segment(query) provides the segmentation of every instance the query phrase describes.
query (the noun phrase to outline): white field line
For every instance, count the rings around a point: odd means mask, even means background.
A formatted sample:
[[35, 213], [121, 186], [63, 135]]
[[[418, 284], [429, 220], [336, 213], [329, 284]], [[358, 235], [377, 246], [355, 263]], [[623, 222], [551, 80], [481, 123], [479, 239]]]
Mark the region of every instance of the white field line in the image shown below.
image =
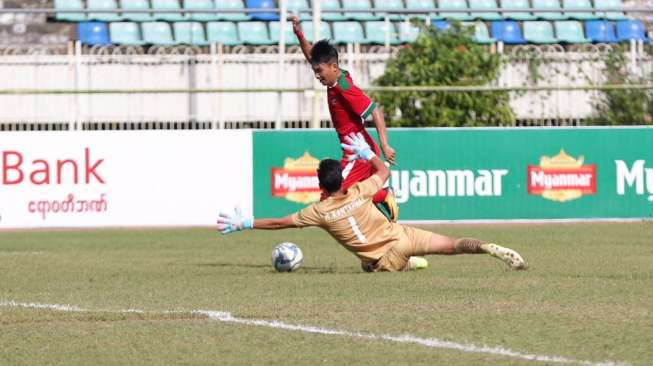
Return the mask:
[[31, 303], [24, 303], [11, 301], [0, 301], [0, 307], [13, 307], [70, 312], [100, 312], [113, 313], [176, 314], [189, 314], [200, 315], [209, 319], [222, 322], [279, 329], [298, 332], [382, 341], [416, 344], [432, 348], [456, 350], [469, 353], [481, 353], [533, 361], [563, 364], [570, 364], [590, 366], [624, 366], [630, 364], [623, 362], [615, 362], [611, 361], [595, 362], [558, 356], [530, 354], [495, 346], [479, 345], [442, 340], [437, 338], [422, 338], [409, 335], [403, 335], [397, 336], [345, 331], [341, 330], [292, 324], [282, 322], [259, 319], [250, 319], [234, 317], [231, 313], [225, 312], [203, 310], [189, 311], [146, 311], [138, 309], [112, 310], [90, 310], [71, 305]]
[[0, 251], [0, 256], [22, 256], [37, 255], [41, 255], [46, 253], [44, 252], [34, 251], [30, 252], [18, 251]]

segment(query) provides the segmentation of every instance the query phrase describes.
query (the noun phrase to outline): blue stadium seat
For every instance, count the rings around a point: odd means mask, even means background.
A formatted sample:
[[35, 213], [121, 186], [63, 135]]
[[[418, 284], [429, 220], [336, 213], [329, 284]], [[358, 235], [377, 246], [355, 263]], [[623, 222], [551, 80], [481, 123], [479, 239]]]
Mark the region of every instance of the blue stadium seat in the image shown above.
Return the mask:
[[[403, 10], [404, 8], [402, 0], [374, 0], [374, 8], [387, 9], [392, 9]], [[389, 16], [390, 20], [398, 20], [402, 19], [402, 15], [398, 14], [390, 14]], [[376, 15], [381, 18], [385, 18], [386, 13], [382, 12], [378, 12]]]
[[[322, 12], [322, 19], [328, 21], [342, 21], [346, 19], [342, 13], [334, 12]], [[339, 0], [322, 0], [321, 4], [321, 8], [323, 11], [327, 9], [339, 9], [342, 7]]]
[[350, 22], [337, 22], [333, 23], [333, 28], [334, 38], [335, 42], [342, 44], [352, 43], [365, 44], [369, 43], [367, 39], [364, 34], [362, 26], [359, 22], [352, 21]]
[[182, 13], [178, 0], [152, 0], [152, 8], [155, 10], [159, 9], [164, 10], [179, 10], [179, 12], [167, 13], [155, 13], [154, 16], [155, 19], [169, 21], [184, 21], [188, 20], [188, 16]]
[[446, 31], [450, 29], [451, 27], [451, 23], [448, 22], [443, 20], [432, 20], [432, 25], [436, 27], [438, 30], [442, 31]]
[[[456, 10], [464, 10], [468, 9], [466, 0], [439, 0], [439, 9]], [[458, 20], [460, 21], [471, 20], [475, 19], [467, 12], [440, 12], [439, 14], [441, 18], [452, 20]]]
[[411, 43], [415, 41], [418, 37], [420, 32], [418, 27], [414, 25], [409, 22], [402, 22], [398, 24], [399, 30], [399, 41], [402, 43]]
[[[213, 0], [184, 0], [183, 5], [184, 9], [214, 9], [214, 5]], [[216, 13], [190, 13], [188, 17], [192, 20], [205, 22], [208, 21], [218, 20]]]
[[288, 12], [298, 15], [300, 20], [308, 20], [312, 18], [312, 14], [307, 10], [310, 6], [307, 0], [287, 0]]
[[526, 44], [527, 42], [523, 37], [518, 22], [514, 21], [492, 21], [492, 36], [498, 41], [508, 44]]
[[[120, 5], [121, 9], [128, 10], [145, 10], [150, 9], [149, 0], [121, 0]], [[151, 13], [133, 13], [125, 12], [122, 17], [126, 20], [141, 22], [145, 22], [154, 20]]]
[[207, 46], [209, 43], [206, 38], [204, 30], [202, 23], [196, 22], [177, 22], [173, 24], [175, 41], [179, 44], [183, 44], [201, 46]]
[[499, 13], [495, 11], [498, 8], [496, 0], [469, 0], [470, 8], [476, 8], [489, 9], [484, 12], [472, 12], [471, 16], [478, 19], [487, 20], [501, 20], [503, 17]]
[[[306, 39], [311, 42], [311, 43], [315, 41], [314, 38], [314, 27], [312, 21], [301, 22], [302, 29]], [[321, 22], [320, 39], [329, 39], [333, 38], [332, 35], [331, 28], [327, 22]]]
[[[285, 45], [297, 45], [300, 43], [294, 33], [291, 22], [286, 22], [285, 31]], [[269, 27], [270, 35], [271, 40], [278, 44], [280, 37], [280, 21], [274, 21], [269, 23]]]
[[146, 44], [161, 45], [175, 45], [176, 43], [173, 38], [172, 31], [169, 23], [165, 22], [143, 22], [142, 25], [142, 30], [143, 40]]
[[107, 24], [102, 22], [82, 22], [77, 24], [79, 40], [84, 44], [92, 46], [97, 45], [107, 45], [111, 43]]
[[523, 23], [524, 31], [524, 37], [528, 42], [538, 44], [551, 44], [558, 43], [558, 39], [555, 37], [552, 25], [549, 21], [526, 21]]
[[[90, 9], [113, 10], [119, 9], [115, 0], [87, 0], [87, 8]], [[88, 18], [90, 20], [95, 20], [102, 21], [106, 22], [119, 21], [123, 19], [118, 13], [89, 13]]]
[[[257, 9], [268, 8], [273, 9], [277, 8], [276, 4], [271, 0], [246, 0], [246, 4], [247, 8], [259, 8]], [[274, 12], [253, 12], [248, 14], [253, 20], [270, 21], [278, 21], [279, 19], [278, 13]]]
[[141, 36], [140, 28], [138, 24], [133, 22], [113, 22], [109, 24], [110, 29], [111, 43], [115, 44], [124, 45], [143, 45], [144, 43]]
[[345, 13], [345, 15], [348, 19], [365, 21], [366, 20], [376, 20], [380, 18], [373, 13], [372, 12], [371, 0], [343, 0], [343, 8], [347, 9], [364, 10], [369, 10], [369, 12], [355, 12]]
[[207, 31], [208, 41], [211, 43], [219, 43], [224, 45], [229, 46], [241, 45], [242, 43], [239, 38], [237, 29], [235, 23], [231, 22], [209, 22], [207, 25]]
[[245, 13], [245, 8], [243, 0], [215, 0], [215, 8], [217, 9], [242, 10], [242, 12], [232, 13], [217, 13], [216, 18], [220, 20], [239, 21], [246, 21], [252, 19], [247, 15]]
[[[423, 11], [428, 14], [431, 19], [442, 19], [435, 11], [435, 7], [434, 0], [406, 0], [406, 8], [412, 10], [418, 10]], [[422, 15], [411, 15], [411, 17], [415, 18], [426, 19], [426, 14]]]
[[593, 20], [585, 22], [585, 35], [595, 43], [617, 43], [618, 40], [615, 34], [614, 27], [612, 22], [603, 20]]
[[238, 27], [240, 38], [243, 43], [253, 45], [271, 45], [276, 43], [270, 39], [267, 26], [265, 22], [253, 21], [251, 22], [239, 22]]
[[[530, 8], [529, 0], [501, 0], [501, 8], [506, 9], [526, 9]], [[505, 19], [516, 20], [533, 20], [537, 18], [536, 16], [529, 12], [525, 11], [526, 12], [503, 12], [502, 14]]]
[[394, 23], [390, 22], [386, 23], [385, 21], [369, 21], [365, 23], [365, 32], [367, 36], [367, 39], [370, 43], [384, 45], [386, 38], [386, 32], [389, 39], [389, 44], [394, 45], [399, 43], [396, 30]]
[[[84, 6], [81, 0], [54, 0], [54, 8], [57, 10], [73, 10], [84, 9]], [[86, 15], [83, 13], [56, 13], [56, 19], [62, 21], [67, 21], [78, 22], [86, 20]]]
[[[623, 8], [623, 4], [622, 0], [594, 0], [595, 8]], [[596, 12], [597, 16], [601, 18], [612, 20], [622, 20], [627, 18], [623, 12]]]
[[617, 38], [621, 41], [629, 41], [633, 40], [638, 41], [642, 41], [645, 43], [649, 43], [650, 39], [646, 36], [644, 26], [640, 20], [625, 20], [621, 21], [617, 21]]

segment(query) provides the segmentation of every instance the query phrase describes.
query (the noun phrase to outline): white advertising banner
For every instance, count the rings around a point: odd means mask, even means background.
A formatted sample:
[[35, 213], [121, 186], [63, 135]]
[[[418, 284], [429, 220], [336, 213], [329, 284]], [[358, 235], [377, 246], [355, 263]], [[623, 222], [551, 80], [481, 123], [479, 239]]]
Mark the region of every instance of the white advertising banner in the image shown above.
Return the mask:
[[252, 213], [252, 131], [235, 130], [163, 131], [32, 132], [0, 132], [0, 228], [143, 226], [213, 226], [220, 210], [231, 210], [237, 205], [247, 212]]

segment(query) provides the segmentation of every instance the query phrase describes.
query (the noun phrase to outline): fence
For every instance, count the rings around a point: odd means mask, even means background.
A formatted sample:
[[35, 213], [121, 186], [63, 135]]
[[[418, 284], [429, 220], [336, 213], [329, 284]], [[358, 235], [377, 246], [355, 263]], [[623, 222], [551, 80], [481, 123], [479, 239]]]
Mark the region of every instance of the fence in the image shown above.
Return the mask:
[[[271, 128], [321, 126], [328, 124], [328, 113], [320, 87], [316, 84], [297, 47], [285, 47], [283, 27], [289, 25], [283, 22], [278, 47], [235, 48], [226, 54], [220, 45], [212, 45], [207, 53], [198, 48], [185, 46], [171, 47], [96, 47], [86, 50], [77, 43], [66, 46], [42, 47], [9, 46], [0, 50], [0, 130], [53, 128], [59, 129], [222, 128], [260, 127]], [[509, 90], [516, 124], [577, 124], [594, 114], [593, 104], [599, 88], [633, 88], [633, 86], [606, 85], [602, 72], [604, 56], [612, 50], [609, 45], [592, 45], [566, 50], [559, 46], [519, 46], [504, 50], [498, 45], [504, 61], [500, 77], [490, 86], [471, 86], [468, 90]], [[386, 46], [362, 49], [359, 45], [349, 45], [341, 50], [343, 62], [361, 86], [371, 91], [371, 82], [384, 71], [385, 62], [397, 49]], [[651, 52], [644, 52], [644, 44], [632, 42], [629, 73], [649, 75], [652, 68]], [[0, 9], [1, 13], [47, 14], [60, 13], [124, 13], [124, 10], [90, 9], [61, 11], [53, 9]], [[372, 9], [385, 15], [386, 23], [391, 14], [415, 15], [428, 13], [418, 10]], [[202, 9], [162, 10], [155, 12], [211, 13], [240, 11], [231, 9]], [[651, 14], [653, 9], [643, 7], [597, 9], [593, 10]], [[553, 9], [495, 9], [502, 12], [549, 12]], [[248, 12], [278, 12], [286, 15], [285, 0], [279, 9], [247, 9]], [[433, 86], [426, 89], [432, 92], [460, 92], [455, 87]], [[329, 12], [370, 12], [362, 9], [333, 9]], [[394, 88], [384, 92], [407, 92], [410, 88]], [[453, 9], [437, 9], [443, 13], [461, 11]], [[563, 12], [588, 11], [564, 8]], [[468, 11], [490, 11], [486, 9], [464, 9]], [[650, 84], [638, 86], [650, 90]], [[146, 9], [129, 12], [151, 12]], [[538, 75], [533, 81], [534, 69]]]

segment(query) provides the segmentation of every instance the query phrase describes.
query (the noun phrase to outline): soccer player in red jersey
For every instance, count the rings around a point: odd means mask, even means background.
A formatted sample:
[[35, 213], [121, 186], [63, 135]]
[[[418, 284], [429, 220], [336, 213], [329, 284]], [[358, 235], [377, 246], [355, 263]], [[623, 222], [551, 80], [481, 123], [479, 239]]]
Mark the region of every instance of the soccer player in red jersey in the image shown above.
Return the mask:
[[[304, 36], [299, 21], [296, 16], [291, 16], [293, 27], [303, 53], [321, 84], [327, 86], [327, 99], [332, 122], [341, 143], [345, 142], [344, 138], [352, 133], [361, 133], [375, 154], [379, 155], [379, 150], [374, 140], [367, 132], [364, 127], [364, 121], [371, 115], [377, 131], [383, 154], [390, 164], [395, 164], [396, 154], [394, 149], [389, 145], [385, 121], [383, 114], [373, 101], [355, 85], [349, 73], [338, 66], [338, 50], [326, 40], [320, 40], [312, 46]], [[342, 185], [344, 190], [354, 184], [370, 177], [373, 172], [372, 164], [366, 161], [357, 160], [351, 161], [346, 158], [347, 153], [343, 149], [343, 156], [341, 160], [342, 171], [344, 180]], [[373, 203], [392, 221], [397, 221], [398, 207], [393, 193], [388, 187], [378, 191], [373, 198]]]

